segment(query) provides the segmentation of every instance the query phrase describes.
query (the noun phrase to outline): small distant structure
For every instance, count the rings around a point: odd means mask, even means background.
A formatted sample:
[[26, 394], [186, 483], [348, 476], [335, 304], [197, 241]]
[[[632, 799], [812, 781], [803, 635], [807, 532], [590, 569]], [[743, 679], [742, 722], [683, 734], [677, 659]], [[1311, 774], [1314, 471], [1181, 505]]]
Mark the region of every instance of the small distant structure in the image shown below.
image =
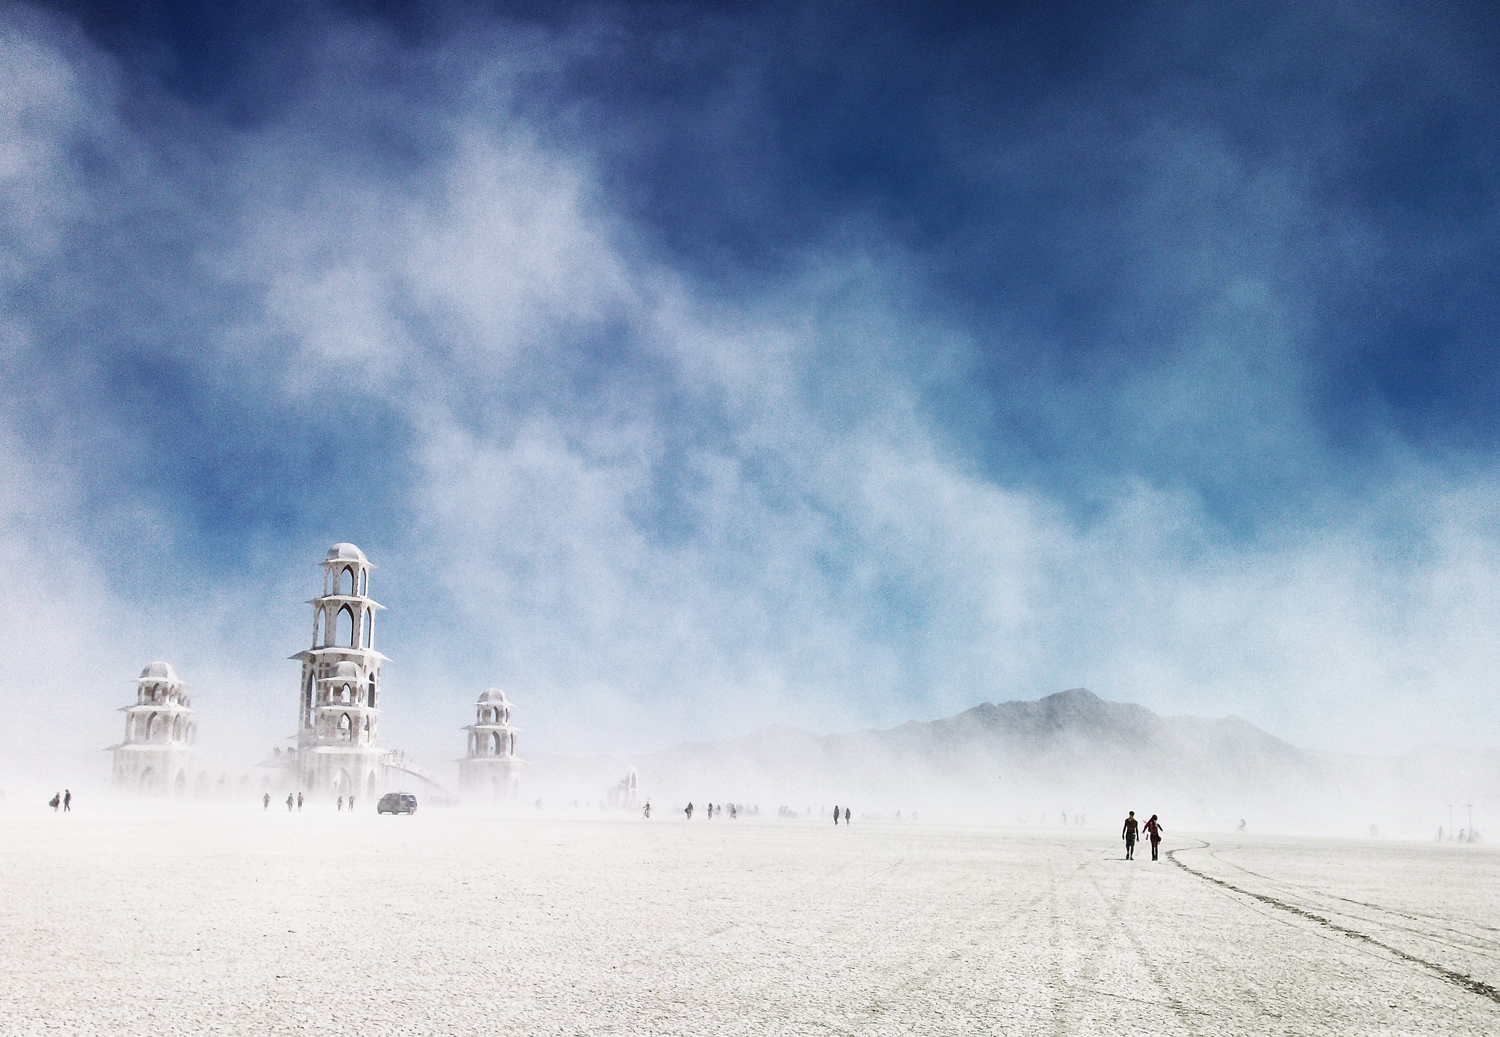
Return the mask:
[[490, 688], [481, 695], [476, 704], [476, 722], [464, 728], [468, 733], [466, 757], [459, 761], [460, 785], [465, 792], [497, 798], [511, 796], [519, 791], [522, 762], [516, 755], [518, 729], [511, 722], [511, 703], [502, 689]]
[[626, 774], [615, 787], [608, 790], [607, 799], [608, 805], [612, 807], [632, 809], [637, 806], [637, 772], [635, 766], [630, 766]]
[[180, 679], [170, 664], [159, 661], [147, 665], [136, 680], [136, 702], [121, 709], [126, 715], [125, 740], [111, 748], [113, 784], [118, 790], [151, 794], [186, 794], [189, 790], [189, 774], [193, 771], [196, 758], [196, 722], [188, 686]]

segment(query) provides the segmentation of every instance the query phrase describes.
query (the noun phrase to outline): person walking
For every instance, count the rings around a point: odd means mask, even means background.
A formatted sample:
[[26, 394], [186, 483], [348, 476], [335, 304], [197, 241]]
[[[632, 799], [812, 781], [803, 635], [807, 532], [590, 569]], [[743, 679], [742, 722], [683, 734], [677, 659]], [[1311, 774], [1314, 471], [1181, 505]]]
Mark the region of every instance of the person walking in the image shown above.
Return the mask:
[[1122, 836], [1126, 845], [1126, 860], [1133, 860], [1134, 850], [1138, 835], [1139, 825], [1135, 817], [1134, 811], [1130, 811], [1122, 830]]
[[351, 813], [354, 811], [355, 797], [351, 795], [348, 800], [348, 808]]
[[1158, 860], [1158, 849], [1164, 830], [1159, 823], [1157, 815], [1153, 814], [1144, 827], [1151, 843], [1151, 854], [1153, 862]]
[[838, 825], [840, 817], [840, 808], [836, 804], [833, 810], [833, 820], [835, 825]]
[[686, 819], [690, 821], [693, 813], [694, 807], [692, 802], [690, 800], [685, 809]]
[[342, 812], [344, 804], [344, 798], [341, 794], [337, 800], [337, 811]]
[[70, 812], [71, 800], [72, 798], [70, 790], [65, 790], [63, 801], [63, 812]]
[[303, 795], [301, 792], [297, 792], [296, 801], [297, 809], [299, 813], [302, 808], [303, 804]]
[[646, 820], [650, 818], [651, 805], [649, 800], [647, 800], [644, 806], [643, 815]]
[[270, 795], [268, 791], [266, 791], [263, 796], [263, 810], [268, 810], [269, 807]]
[[294, 799], [293, 795], [289, 791], [286, 801], [287, 808], [290, 813], [293, 809]]
[[61, 802], [61, 795], [55, 793], [48, 805], [49, 805], [57, 812]]
[[851, 814], [850, 808], [846, 806], [844, 809], [844, 822], [846, 827], [850, 824]]

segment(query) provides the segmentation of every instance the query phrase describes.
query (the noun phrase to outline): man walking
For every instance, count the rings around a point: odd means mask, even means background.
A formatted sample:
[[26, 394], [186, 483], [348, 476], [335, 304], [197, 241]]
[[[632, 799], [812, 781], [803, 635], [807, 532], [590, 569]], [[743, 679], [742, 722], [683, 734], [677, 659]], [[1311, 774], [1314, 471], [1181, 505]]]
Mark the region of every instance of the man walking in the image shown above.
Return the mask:
[[63, 812], [70, 812], [71, 800], [72, 799], [70, 790], [65, 790], [63, 801]]
[[1122, 836], [1126, 845], [1126, 860], [1133, 860], [1134, 849], [1138, 837], [1139, 825], [1135, 817], [1134, 811], [1130, 811], [1122, 830]]

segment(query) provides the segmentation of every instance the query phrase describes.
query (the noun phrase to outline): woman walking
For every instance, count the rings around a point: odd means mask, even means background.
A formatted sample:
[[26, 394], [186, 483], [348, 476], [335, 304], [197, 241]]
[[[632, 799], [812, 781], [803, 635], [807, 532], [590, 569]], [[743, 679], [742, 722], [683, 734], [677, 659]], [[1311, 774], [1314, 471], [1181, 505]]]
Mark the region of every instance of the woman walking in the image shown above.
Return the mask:
[[1150, 841], [1152, 861], [1158, 860], [1158, 849], [1164, 830], [1159, 823], [1157, 815], [1153, 814], [1143, 827]]

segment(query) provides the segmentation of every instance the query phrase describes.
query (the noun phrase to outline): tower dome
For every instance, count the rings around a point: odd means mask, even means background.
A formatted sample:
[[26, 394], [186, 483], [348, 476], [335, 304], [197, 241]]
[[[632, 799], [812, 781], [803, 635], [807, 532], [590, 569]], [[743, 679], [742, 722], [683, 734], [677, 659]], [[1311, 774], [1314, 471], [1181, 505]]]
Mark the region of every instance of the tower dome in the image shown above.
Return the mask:
[[177, 683], [178, 679], [174, 669], [169, 663], [159, 661], [151, 663], [141, 671], [139, 680], [158, 681]]
[[362, 550], [352, 543], [339, 543], [330, 547], [326, 556], [326, 561], [330, 562], [345, 561], [353, 561], [361, 564], [368, 565], [368, 561]]

